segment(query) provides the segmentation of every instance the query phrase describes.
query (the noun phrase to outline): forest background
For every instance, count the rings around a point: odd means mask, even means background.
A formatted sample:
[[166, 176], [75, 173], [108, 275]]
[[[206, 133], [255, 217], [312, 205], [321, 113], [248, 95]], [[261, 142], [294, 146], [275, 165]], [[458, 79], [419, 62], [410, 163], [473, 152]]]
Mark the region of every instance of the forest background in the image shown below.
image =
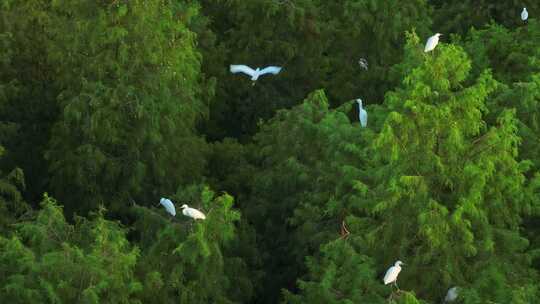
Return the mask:
[[[458, 303], [540, 303], [540, 17], [539, 0], [339, 0], [1, 0], [0, 13], [0, 303], [391, 303], [441, 303], [450, 287], [459, 286]], [[263, 76], [253, 86], [248, 77], [229, 73], [229, 64], [284, 67], [279, 75]], [[405, 262], [398, 281], [401, 292], [381, 282], [385, 272], [397, 259]], [[196, 222], [180, 213], [180, 204], [187, 204], [206, 213], [206, 220]], [[361, 97], [369, 117], [367, 128], [360, 127], [355, 99]], [[423, 53], [425, 41], [436, 32], [444, 34], [434, 52]], [[158, 204], [161, 197], [172, 198], [179, 214], [172, 217]], [[524, 6], [530, 11], [527, 22], [519, 17]], [[357, 64], [360, 57], [368, 60], [368, 70]]]

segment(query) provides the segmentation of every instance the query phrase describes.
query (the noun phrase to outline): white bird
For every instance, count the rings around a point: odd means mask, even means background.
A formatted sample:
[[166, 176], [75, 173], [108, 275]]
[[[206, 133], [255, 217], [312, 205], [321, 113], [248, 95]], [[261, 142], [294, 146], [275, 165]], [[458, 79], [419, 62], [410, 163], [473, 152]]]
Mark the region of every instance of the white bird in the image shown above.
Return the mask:
[[401, 270], [401, 265], [405, 265], [404, 263], [399, 260], [395, 262], [394, 266], [390, 267], [387, 271], [384, 277], [383, 281], [385, 285], [387, 285], [391, 283], [394, 283], [399, 290], [399, 288], [397, 285], [397, 277]]
[[251, 68], [245, 65], [230, 65], [230, 72], [234, 73], [238, 73], [241, 72], [246, 74], [250, 76], [252, 81], [255, 81], [261, 76], [268, 73], [276, 75], [280, 72], [282, 68], [281, 67], [273, 66], [269, 66], [263, 69], [258, 68], [254, 70]]
[[368, 63], [366, 59], [364, 58], [360, 58], [358, 62], [361, 68], [366, 69], [364, 70], [368, 70]]
[[360, 99], [356, 99], [357, 102], [359, 106], [359, 119], [362, 127], [366, 127], [367, 125], [367, 121], [368, 117], [367, 112], [363, 109], [362, 104], [362, 100]]
[[457, 287], [453, 287], [449, 289], [446, 296], [444, 300], [445, 303], [450, 302], [452, 302], [456, 300], [458, 296], [458, 289]]
[[425, 46], [424, 52], [429, 52], [433, 50], [437, 45], [439, 41], [439, 36], [443, 35], [439, 33], [436, 33], [436, 34], [430, 37], [427, 42]]
[[165, 198], [161, 198], [160, 200], [160, 204], [164, 206], [167, 212], [174, 216], [176, 215], [175, 207], [171, 200]]
[[526, 8], [524, 7], [521, 13], [521, 19], [522, 21], [526, 21], [528, 18], [528, 12]]
[[206, 219], [206, 216], [200, 211], [196, 209], [192, 208], [191, 208], [187, 205], [185, 204], [181, 206], [183, 215], [193, 218], [194, 220], [201, 219]]

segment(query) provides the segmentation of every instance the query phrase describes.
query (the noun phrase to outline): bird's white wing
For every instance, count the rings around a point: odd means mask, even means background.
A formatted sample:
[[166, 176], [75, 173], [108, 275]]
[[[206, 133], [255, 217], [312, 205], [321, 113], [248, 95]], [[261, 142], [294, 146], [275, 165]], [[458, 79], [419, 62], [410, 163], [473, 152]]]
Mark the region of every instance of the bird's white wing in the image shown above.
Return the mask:
[[367, 122], [368, 116], [366, 111], [362, 109], [360, 113], [360, 119], [361, 125], [362, 127], [366, 127], [367, 126]]
[[193, 210], [193, 214], [195, 218], [200, 219], [205, 219], [206, 217], [202, 212], [196, 209], [191, 209]]
[[241, 72], [246, 74], [250, 76], [252, 76], [255, 74], [255, 70], [245, 65], [230, 65], [230, 72], [234, 73], [238, 73]]
[[397, 268], [395, 266], [391, 266], [387, 271], [384, 277], [383, 281], [385, 285], [393, 282], [396, 280], [398, 272], [399, 272]]
[[163, 206], [164, 206], [168, 213], [169, 213], [174, 216], [176, 215], [176, 213], [174, 205], [169, 199], [166, 199], [162, 201]]
[[447, 302], [452, 302], [456, 300], [458, 296], [458, 292], [457, 287], [452, 287], [454, 288], [450, 288], [448, 291], [444, 301]]
[[433, 36], [429, 38], [425, 46], [425, 48], [424, 52], [426, 52], [430, 51], [434, 49], [437, 43], [438, 37], [434, 36]]
[[525, 10], [523, 10], [521, 14], [521, 19], [524, 21], [528, 19], [528, 12]]
[[187, 211], [189, 215], [188, 216], [195, 219], [205, 219], [206, 217], [202, 212], [196, 209], [190, 208], [189, 207], [188, 211]]
[[260, 70], [259, 74], [262, 75], [269, 73], [274, 74], [274, 75], [279, 73], [280, 72], [282, 68], [281, 67], [273, 66], [269, 66], [265, 68], [261, 70]]

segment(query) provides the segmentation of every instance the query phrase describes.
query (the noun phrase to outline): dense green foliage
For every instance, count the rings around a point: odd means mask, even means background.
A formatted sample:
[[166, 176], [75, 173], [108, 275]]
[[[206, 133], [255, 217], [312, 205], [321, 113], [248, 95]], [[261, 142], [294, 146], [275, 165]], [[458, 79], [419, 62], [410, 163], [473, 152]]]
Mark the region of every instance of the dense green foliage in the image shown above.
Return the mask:
[[[540, 33], [540, 1], [369, 0], [188, 0], [5, 0], [0, 2], [0, 303], [340, 303], [441, 303], [450, 287], [459, 286], [458, 303], [540, 303]], [[229, 73], [229, 64], [284, 67], [278, 75], [262, 76], [254, 85], [246, 75]], [[385, 272], [397, 259], [405, 262], [398, 279], [400, 289], [382, 282]], [[369, 117], [367, 128], [359, 127], [356, 98], [362, 98]], [[207, 219], [196, 221], [182, 214], [183, 203], [204, 212]], [[445, 34], [433, 52], [423, 52], [426, 39], [436, 32]], [[158, 202], [164, 196], [175, 202], [177, 215], [171, 217]], [[526, 23], [519, 18], [524, 5], [530, 16]], [[370, 66], [364, 70], [357, 61], [364, 57]]]

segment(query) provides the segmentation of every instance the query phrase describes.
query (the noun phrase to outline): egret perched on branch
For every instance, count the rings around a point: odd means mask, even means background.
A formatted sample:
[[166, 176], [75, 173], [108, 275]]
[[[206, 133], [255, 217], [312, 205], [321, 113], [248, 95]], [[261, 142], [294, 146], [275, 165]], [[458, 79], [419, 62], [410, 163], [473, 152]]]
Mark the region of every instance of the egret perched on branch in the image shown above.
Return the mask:
[[521, 13], [521, 19], [522, 21], [526, 21], [528, 18], [528, 12], [526, 8], [524, 7]]
[[261, 76], [268, 73], [276, 75], [280, 72], [282, 68], [281, 67], [273, 66], [269, 66], [263, 69], [258, 68], [254, 70], [251, 68], [245, 65], [230, 65], [230, 71], [233, 73], [237, 73], [241, 72], [246, 74], [250, 76], [253, 83], [254, 84], [257, 79]]
[[193, 218], [194, 220], [201, 219], [203, 220], [206, 219], [206, 216], [200, 211], [196, 209], [192, 208], [191, 208], [187, 205], [185, 204], [181, 206], [183, 215]]
[[171, 200], [165, 198], [161, 198], [160, 200], [160, 204], [164, 206], [167, 212], [174, 216], [176, 215], [175, 207]]
[[366, 69], [364, 70], [368, 70], [368, 63], [366, 59], [364, 58], [360, 58], [358, 62], [361, 68]]
[[387, 271], [384, 277], [383, 281], [385, 285], [387, 285], [391, 283], [395, 283], [394, 284], [399, 291], [399, 288], [397, 284], [397, 277], [401, 270], [401, 265], [405, 265], [404, 263], [399, 260], [395, 262], [394, 266], [390, 267]]
[[359, 110], [359, 119], [362, 127], [366, 127], [367, 125], [367, 121], [368, 117], [367, 112], [363, 109], [362, 104], [362, 100], [360, 99], [356, 99], [357, 104], [358, 102]]
[[453, 287], [449, 289], [446, 296], [444, 300], [444, 303], [447, 303], [452, 302], [456, 300], [458, 296], [458, 289], [457, 287]]
[[433, 50], [437, 45], [439, 41], [439, 36], [443, 35], [439, 33], [436, 33], [436, 34], [430, 37], [427, 42], [425, 46], [424, 52], [429, 52]]

